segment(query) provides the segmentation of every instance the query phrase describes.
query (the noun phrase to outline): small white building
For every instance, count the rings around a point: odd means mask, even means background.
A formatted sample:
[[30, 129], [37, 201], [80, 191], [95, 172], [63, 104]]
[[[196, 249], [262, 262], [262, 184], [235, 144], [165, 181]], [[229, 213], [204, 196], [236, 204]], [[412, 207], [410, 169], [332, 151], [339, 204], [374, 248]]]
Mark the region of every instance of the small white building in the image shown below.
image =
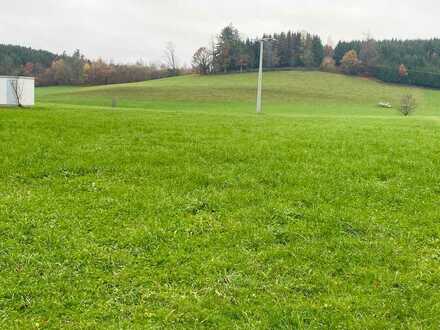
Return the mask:
[[0, 76], [0, 106], [17, 106], [20, 104], [24, 106], [33, 106], [35, 102], [35, 82], [34, 78], [28, 77], [6, 76]]

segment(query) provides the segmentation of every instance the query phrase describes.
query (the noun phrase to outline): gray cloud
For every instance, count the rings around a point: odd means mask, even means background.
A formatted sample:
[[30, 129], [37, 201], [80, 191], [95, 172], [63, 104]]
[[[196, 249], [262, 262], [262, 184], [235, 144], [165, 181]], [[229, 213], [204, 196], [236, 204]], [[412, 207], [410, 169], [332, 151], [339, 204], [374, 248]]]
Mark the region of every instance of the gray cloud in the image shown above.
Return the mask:
[[162, 59], [163, 49], [168, 40], [176, 44], [180, 61], [189, 63], [192, 54], [197, 47], [208, 44], [213, 36], [225, 25], [232, 23], [246, 36], [254, 37], [265, 32], [278, 32], [289, 29], [304, 30], [319, 34], [325, 42], [329, 36], [335, 41], [342, 39], [362, 38], [366, 32], [377, 38], [426, 38], [438, 36], [439, 31], [435, 16], [440, 10], [440, 2], [431, 0], [410, 1], [384, 0], [371, 0], [360, 3], [346, 0], [327, 1], [323, 0], [308, 1], [286, 0], [273, 0], [269, 1], [255, 0], [225, 0], [217, 3], [205, 0], [69, 0], [16, 0], [10, 3], [3, 3], [0, 13], [0, 42], [30, 46], [49, 50], [60, 53], [64, 50], [70, 52], [78, 48], [89, 57], [94, 58], [101, 57], [107, 60], [122, 61], [135, 61], [142, 58], [147, 61], [157, 61]]

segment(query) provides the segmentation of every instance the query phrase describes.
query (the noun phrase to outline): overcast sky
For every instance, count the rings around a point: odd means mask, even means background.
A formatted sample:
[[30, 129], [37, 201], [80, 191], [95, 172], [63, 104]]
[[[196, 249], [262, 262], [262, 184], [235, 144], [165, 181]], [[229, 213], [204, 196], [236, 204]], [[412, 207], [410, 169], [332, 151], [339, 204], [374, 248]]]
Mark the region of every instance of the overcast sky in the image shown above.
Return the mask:
[[312, 1], [282, 0], [221, 0], [216, 2], [208, 0], [19, 0], [7, 1], [3, 0], [1, 5], [0, 14], [0, 43], [18, 44], [60, 53], [64, 50], [70, 53], [78, 47], [88, 58], [101, 58], [118, 62], [132, 62], [141, 59], [151, 63], [162, 59], [163, 49], [169, 40], [175, 43], [181, 64], [190, 62], [191, 55], [198, 46], [207, 45], [213, 36], [223, 27], [230, 23], [234, 24], [244, 36], [254, 37], [265, 32], [279, 32], [291, 29], [300, 31], [305, 30], [320, 35], [325, 43], [330, 36], [335, 43], [341, 39], [361, 38], [367, 33], [376, 38], [426, 38], [440, 36], [440, 27], [437, 16], [440, 12], [440, 2], [436, 0], [372, 0], [359, 2], [350, 0], [316, 0]]

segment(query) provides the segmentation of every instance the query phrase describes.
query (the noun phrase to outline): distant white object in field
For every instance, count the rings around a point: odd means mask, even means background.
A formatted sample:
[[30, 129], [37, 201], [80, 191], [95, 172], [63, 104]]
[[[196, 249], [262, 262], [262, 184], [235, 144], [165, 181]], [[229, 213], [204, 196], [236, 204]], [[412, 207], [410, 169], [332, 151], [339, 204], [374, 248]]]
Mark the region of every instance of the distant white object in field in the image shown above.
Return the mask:
[[385, 108], [392, 108], [392, 105], [388, 102], [381, 102], [377, 105], [380, 107]]
[[34, 78], [29, 77], [9, 76], [0, 76], [0, 106], [33, 106], [35, 103], [35, 82]]

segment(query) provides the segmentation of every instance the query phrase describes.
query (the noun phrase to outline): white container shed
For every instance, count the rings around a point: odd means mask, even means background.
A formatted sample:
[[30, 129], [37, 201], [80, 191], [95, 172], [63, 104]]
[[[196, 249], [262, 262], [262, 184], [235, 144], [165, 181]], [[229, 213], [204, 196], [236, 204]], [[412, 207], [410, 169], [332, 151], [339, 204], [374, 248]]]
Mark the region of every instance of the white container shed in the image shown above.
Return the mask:
[[0, 76], [0, 106], [17, 106], [20, 104], [24, 106], [33, 106], [35, 102], [35, 82], [34, 78], [29, 77], [7, 76]]

